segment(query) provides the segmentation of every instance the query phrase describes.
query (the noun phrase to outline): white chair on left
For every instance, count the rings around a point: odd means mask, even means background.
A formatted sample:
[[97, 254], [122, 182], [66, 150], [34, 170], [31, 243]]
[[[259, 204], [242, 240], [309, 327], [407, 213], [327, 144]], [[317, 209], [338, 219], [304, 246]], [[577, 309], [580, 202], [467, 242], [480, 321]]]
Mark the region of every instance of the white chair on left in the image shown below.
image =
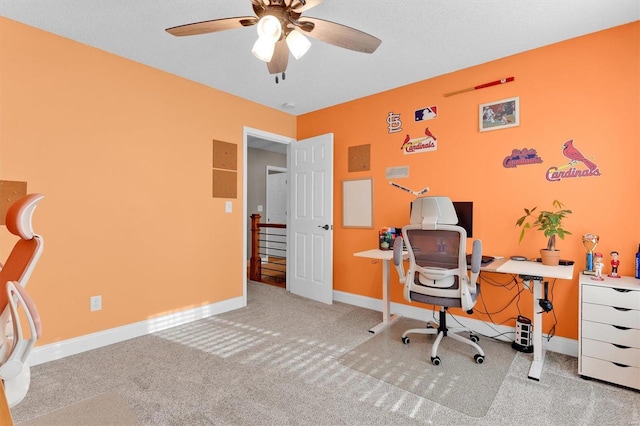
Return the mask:
[[32, 224], [33, 213], [38, 203], [45, 197], [41, 194], [29, 194], [13, 203], [8, 209], [5, 222], [8, 230], [19, 238], [0, 271], [0, 379], [3, 380], [8, 404], [13, 407], [23, 400], [27, 393], [30, 383], [30, 370], [27, 359], [41, 333], [41, 324], [38, 312], [25, 287], [42, 253], [43, 247], [43, 238], [34, 232]]

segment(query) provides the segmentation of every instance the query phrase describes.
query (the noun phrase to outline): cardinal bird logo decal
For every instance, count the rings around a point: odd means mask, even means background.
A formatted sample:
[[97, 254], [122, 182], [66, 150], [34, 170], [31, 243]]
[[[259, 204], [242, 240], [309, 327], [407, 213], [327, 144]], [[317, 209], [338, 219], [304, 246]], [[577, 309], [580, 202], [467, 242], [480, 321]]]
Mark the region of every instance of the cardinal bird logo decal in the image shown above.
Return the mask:
[[417, 138], [411, 139], [409, 135], [407, 134], [401, 147], [405, 155], [418, 153], [422, 152], [435, 151], [437, 148], [437, 138], [430, 132], [429, 128], [425, 128], [425, 136]]
[[597, 169], [597, 165], [585, 158], [583, 154], [576, 148], [575, 148], [573, 144], [573, 140], [568, 140], [563, 146], [563, 154], [572, 161], [568, 164], [572, 165], [578, 162], [582, 162], [588, 169], [592, 171]]
[[576, 148], [572, 139], [563, 144], [562, 149], [562, 154], [570, 160], [567, 164], [560, 166], [554, 166], [549, 168], [546, 173], [547, 174], [546, 178], [550, 181], [559, 181], [566, 178], [570, 178], [596, 176], [600, 176], [601, 174], [597, 164], [584, 156], [581, 151]]

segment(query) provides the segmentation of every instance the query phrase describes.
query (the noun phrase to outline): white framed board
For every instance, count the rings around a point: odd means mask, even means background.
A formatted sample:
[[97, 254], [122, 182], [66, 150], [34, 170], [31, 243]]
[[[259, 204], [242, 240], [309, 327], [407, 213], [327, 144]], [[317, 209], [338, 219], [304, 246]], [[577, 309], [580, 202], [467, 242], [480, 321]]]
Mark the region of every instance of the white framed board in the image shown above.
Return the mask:
[[373, 178], [355, 179], [343, 180], [343, 228], [373, 228]]

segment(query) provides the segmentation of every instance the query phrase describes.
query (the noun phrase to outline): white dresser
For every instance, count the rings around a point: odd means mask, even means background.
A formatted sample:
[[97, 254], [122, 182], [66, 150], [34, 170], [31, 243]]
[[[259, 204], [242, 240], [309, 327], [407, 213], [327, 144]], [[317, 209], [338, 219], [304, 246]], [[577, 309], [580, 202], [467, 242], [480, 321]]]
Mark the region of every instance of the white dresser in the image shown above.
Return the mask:
[[580, 275], [579, 336], [579, 375], [597, 379], [633, 388], [640, 389], [640, 280], [632, 277], [610, 278], [606, 276], [604, 281], [594, 281], [590, 276]]

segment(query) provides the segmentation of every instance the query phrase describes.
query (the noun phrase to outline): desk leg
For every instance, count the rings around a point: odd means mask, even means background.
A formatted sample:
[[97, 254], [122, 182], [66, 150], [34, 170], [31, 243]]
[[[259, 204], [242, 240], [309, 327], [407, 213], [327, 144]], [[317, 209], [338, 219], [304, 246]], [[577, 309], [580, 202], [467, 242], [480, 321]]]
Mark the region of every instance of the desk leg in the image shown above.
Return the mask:
[[369, 330], [370, 333], [377, 333], [381, 331], [390, 325], [394, 321], [401, 317], [398, 314], [390, 315], [390, 308], [389, 283], [390, 273], [389, 260], [382, 260], [382, 265], [383, 269], [382, 274], [382, 299], [383, 305], [382, 307], [383, 321]]
[[534, 349], [533, 356], [533, 360], [529, 371], [528, 378], [538, 381], [540, 380], [541, 375], [544, 362], [545, 350], [543, 347], [542, 324], [542, 309], [539, 305], [539, 301], [542, 297], [542, 281], [538, 279], [534, 279], [533, 282], [533, 331], [533, 343]]

